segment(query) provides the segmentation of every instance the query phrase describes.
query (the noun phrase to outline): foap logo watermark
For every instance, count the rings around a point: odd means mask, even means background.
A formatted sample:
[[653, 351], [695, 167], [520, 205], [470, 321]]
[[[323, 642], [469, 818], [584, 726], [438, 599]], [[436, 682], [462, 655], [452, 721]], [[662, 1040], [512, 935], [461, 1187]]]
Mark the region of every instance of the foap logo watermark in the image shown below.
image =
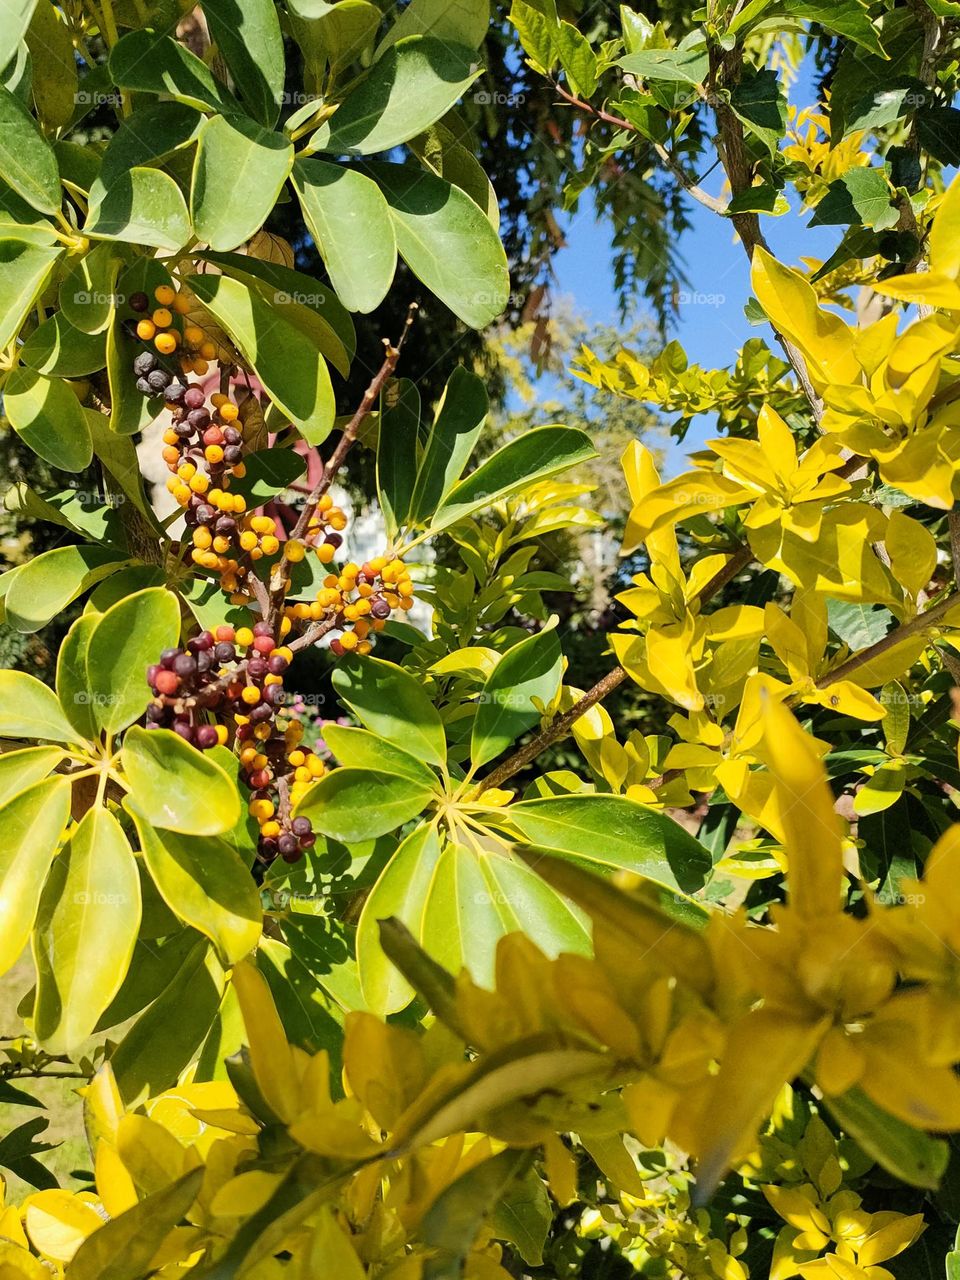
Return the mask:
[[324, 305], [327, 300], [327, 295], [324, 291], [310, 292], [294, 292], [278, 291], [273, 294], [273, 301], [278, 305], [284, 305], [297, 304], [309, 307], [318, 307]]
[[321, 104], [322, 100], [318, 95], [301, 90], [283, 91], [275, 95], [275, 104], [296, 107], [301, 107], [311, 103]]
[[79, 291], [73, 294], [73, 304], [80, 306], [108, 306], [119, 307], [125, 305], [127, 300], [125, 294], [107, 293], [96, 291]]
[[131, 900], [129, 895], [118, 893], [111, 893], [100, 891], [80, 891], [73, 896], [73, 902], [77, 905], [92, 905], [99, 906], [120, 907], [128, 905]]
[[514, 905], [516, 900], [514, 896], [506, 893], [500, 890], [476, 893], [473, 897], [473, 901], [476, 906], [495, 906], [510, 907]]
[[75, 105], [82, 106], [107, 106], [118, 108], [122, 106], [122, 95], [115, 91], [93, 91], [85, 89], [80, 89], [75, 93], [74, 98]]
[[482, 89], [472, 95], [474, 102], [478, 105], [505, 108], [514, 108], [524, 105], [527, 96], [522, 93], [505, 93], [501, 91]]
[[680, 290], [677, 295], [677, 302], [679, 306], [696, 306], [721, 307], [726, 304], [726, 295], [718, 292], [712, 292]]
[[94, 491], [74, 490], [72, 494], [74, 501], [85, 507], [101, 507], [106, 506], [118, 508], [126, 503], [127, 499], [125, 495], [111, 492], [101, 493]]
[[103, 693], [90, 690], [81, 690], [74, 694], [73, 699], [74, 703], [80, 705], [89, 705], [99, 707], [108, 707], [117, 704], [120, 700], [119, 695]]

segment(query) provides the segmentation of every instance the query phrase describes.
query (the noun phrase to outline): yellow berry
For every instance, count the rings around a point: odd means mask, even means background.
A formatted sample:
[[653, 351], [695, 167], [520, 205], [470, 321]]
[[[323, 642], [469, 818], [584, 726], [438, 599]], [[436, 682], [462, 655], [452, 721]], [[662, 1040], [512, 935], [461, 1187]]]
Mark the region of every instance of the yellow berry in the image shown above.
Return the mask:
[[212, 544], [213, 538], [209, 528], [202, 526], [194, 530], [192, 539], [194, 546], [202, 550], [208, 549]]
[[414, 606], [414, 598], [411, 596], [401, 596], [399, 602], [399, 608], [404, 611], [408, 611]]
[[310, 605], [300, 602], [294, 606], [293, 613], [294, 617], [299, 620], [306, 620], [310, 618]]
[[214, 466], [223, 461], [223, 448], [219, 445], [207, 445], [204, 451], [204, 456], [207, 462]]
[[329, 513], [328, 522], [330, 527], [337, 531], [343, 531], [347, 525], [347, 519], [344, 513], [337, 511]]
[[241, 698], [244, 703], [252, 706], [257, 704], [260, 700], [260, 692], [254, 685], [246, 685], [241, 692]]
[[318, 558], [322, 564], [328, 564], [332, 562], [335, 556], [335, 548], [330, 544], [324, 543], [316, 548], [316, 553]]
[[186, 344], [192, 347], [197, 347], [204, 341], [204, 335], [202, 330], [195, 325], [189, 325], [184, 328], [183, 337]]
[[321, 512], [328, 512], [333, 506], [333, 498], [328, 494], [324, 494], [319, 500], [317, 504], [317, 510]]
[[340, 644], [345, 651], [350, 651], [356, 648], [359, 640], [353, 631], [346, 631], [340, 637]]
[[292, 628], [292, 624], [290, 618], [285, 616], [281, 619], [280, 624], [279, 633], [281, 637], [287, 636]]
[[168, 355], [172, 354], [176, 350], [177, 344], [177, 336], [172, 332], [166, 332], [157, 335], [155, 339], [155, 347], [161, 354]]
[[272, 534], [275, 530], [275, 523], [273, 519], [269, 517], [261, 515], [255, 515], [250, 522], [251, 528], [258, 534]]
[[288, 762], [294, 767], [302, 766], [306, 758], [304, 752], [299, 748], [288, 753]]
[[264, 681], [265, 686], [269, 685], [282, 684], [284, 679], [279, 675], [269, 674], [265, 676]]
[[173, 303], [176, 297], [176, 291], [169, 285], [164, 284], [156, 287], [154, 291], [154, 298], [162, 307], [166, 307]]
[[208, 374], [209, 366], [206, 360], [202, 359], [194, 359], [192, 363], [192, 369], [195, 374], [202, 377]]
[[363, 640], [358, 644], [356, 652], [360, 655], [365, 656], [371, 652], [373, 647], [369, 640]]
[[162, 450], [161, 456], [172, 468], [176, 464], [180, 456], [178, 450], [175, 446], [169, 445]]
[[280, 544], [279, 539], [272, 535], [266, 535], [261, 540], [261, 548], [264, 554], [269, 555], [274, 555], [279, 550]]
[[171, 311], [165, 307], [161, 307], [153, 312], [151, 318], [154, 325], [159, 329], [167, 329], [173, 323], [173, 317]]
[[186, 482], [189, 482], [192, 477], [196, 474], [196, 468], [194, 464], [190, 462], [184, 462], [178, 469], [177, 475]]
[[300, 542], [292, 539], [287, 541], [285, 549], [286, 558], [293, 563], [297, 563], [303, 560], [305, 555], [305, 546]]
[[163, 434], [163, 440], [166, 445], [174, 445], [178, 444], [179, 438], [176, 433], [172, 428], [168, 428]]
[[255, 747], [251, 746], [246, 746], [240, 752], [239, 757], [241, 764], [255, 768], [254, 762], [258, 753]]
[[184, 315], [188, 314], [191, 308], [191, 300], [182, 293], [178, 293], [174, 298], [170, 304], [177, 314]]
[[261, 823], [267, 821], [272, 818], [275, 812], [275, 808], [273, 804], [270, 800], [264, 798], [251, 801], [249, 808], [250, 814]]
[[239, 410], [236, 405], [229, 401], [219, 406], [220, 416], [223, 421], [229, 423], [235, 421], [239, 416]]
[[225, 746], [229, 738], [229, 734], [225, 725], [218, 725], [216, 728], [218, 741], [218, 745]]
[[314, 776], [321, 776], [325, 771], [325, 766], [318, 756], [312, 753], [308, 755], [306, 763], [310, 773]]
[[201, 495], [205, 494], [209, 487], [210, 483], [209, 477], [205, 474], [199, 472], [190, 479], [190, 487], [193, 492]]
[[230, 538], [221, 535], [214, 538], [213, 545], [214, 550], [221, 554], [226, 553], [230, 548]]
[[173, 492], [175, 498], [179, 505], [186, 506], [190, 500], [191, 494], [191, 489], [186, 485], [180, 484]]
[[246, 627], [242, 627], [236, 631], [235, 639], [236, 645], [242, 648], [250, 647], [254, 639], [252, 630]]
[[268, 723], [261, 723], [256, 726], [254, 730], [254, 736], [259, 740], [263, 741], [269, 738], [272, 733], [272, 726]]
[[240, 534], [240, 546], [245, 551], [252, 551], [257, 545], [257, 538], [256, 534], [249, 530]]

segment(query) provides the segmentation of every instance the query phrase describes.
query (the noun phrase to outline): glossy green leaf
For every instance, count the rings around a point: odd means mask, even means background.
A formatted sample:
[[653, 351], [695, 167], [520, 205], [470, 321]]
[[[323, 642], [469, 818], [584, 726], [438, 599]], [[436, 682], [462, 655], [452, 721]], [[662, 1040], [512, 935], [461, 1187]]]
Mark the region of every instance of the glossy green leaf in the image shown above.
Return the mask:
[[108, 188], [133, 167], [147, 167], [191, 143], [196, 138], [204, 118], [196, 108], [177, 101], [159, 101], [139, 105], [131, 115], [123, 118], [104, 151], [99, 174], [89, 189], [89, 203], [91, 208], [99, 204]]
[[763, 69], [746, 74], [731, 92], [731, 107], [750, 132], [765, 145], [770, 155], [775, 154], [787, 127], [787, 102], [777, 73], [769, 69]]
[[20, 792], [47, 777], [64, 757], [64, 753], [57, 747], [30, 747], [20, 750], [8, 751], [0, 754], [0, 806], [4, 805]]
[[61, 129], [70, 122], [74, 113], [78, 88], [77, 63], [70, 29], [50, 0], [40, 0], [35, 10], [26, 35], [26, 41], [31, 57], [31, 88], [38, 117], [47, 129]]
[[428, 35], [441, 41], [474, 49], [479, 48], [487, 34], [490, 20], [490, 0], [411, 0], [400, 13], [384, 37], [377, 51], [377, 57], [403, 37], [415, 35]]
[[134, 167], [111, 183], [83, 228], [83, 234], [94, 239], [130, 241], [173, 252], [183, 247], [192, 236], [189, 214], [182, 193], [174, 180], [157, 168]]
[[4, 68], [13, 59], [28, 28], [37, 0], [6, 0], [0, 8], [0, 68]]
[[[128, 333], [119, 314], [113, 313], [107, 337], [107, 369], [110, 394], [110, 430], [118, 436], [128, 436], [145, 429], [156, 417], [162, 406], [162, 398], [146, 398], [136, 387], [136, 376], [133, 371], [133, 361], [144, 348], [140, 340]], [[117, 293], [124, 298], [141, 291], [152, 297], [157, 285], [170, 283], [170, 276], [164, 264], [156, 258], [145, 255], [135, 260], [120, 276], [117, 282]]]
[[187, 1216], [198, 1194], [204, 1175], [203, 1168], [192, 1168], [168, 1185], [150, 1195], [110, 1220], [84, 1240], [70, 1263], [71, 1280], [137, 1280], [151, 1270], [151, 1263], [163, 1244]]
[[248, 870], [231, 846], [223, 840], [182, 835], [153, 827], [131, 806], [147, 868], [165, 902], [178, 917], [212, 940], [224, 965], [232, 965], [248, 954], [258, 944], [262, 926], [262, 914], [257, 888]]
[[862, 0], [781, 0], [780, 11], [790, 16], [821, 24], [828, 30], [846, 38], [881, 56], [885, 56], [876, 30], [870, 18], [869, 10]]
[[99, 621], [99, 615], [95, 613], [85, 613], [73, 623], [61, 645], [57, 656], [56, 690], [63, 712], [82, 738], [91, 741], [99, 738], [99, 725], [89, 685], [87, 666], [87, 655], [90, 639]]
[[383, 737], [363, 729], [338, 725], [332, 722], [324, 725], [324, 742], [333, 754], [338, 763], [352, 768], [371, 769], [405, 777], [416, 785], [438, 788], [437, 775], [419, 759]]
[[473, 69], [474, 57], [471, 49], [426, 36], [414, 35], [398, 41], [379, 58], [360, 85], [349, 94], [330, 120], [311, 136], [307, 150], [331, 152], [335, 154], [366, 155], [387, 151], [420, 133], [443, 116], [460, 98], [479, 73]]
[[126, 734], [120, 755], [134, 804], [150, 823], [182, 834], [199, 835], [217, 835], [230, 831], [240, 816], [240, 800], [236, 787], [221, 767], [169, 729], [147, 730], [135, 725]]
[[377, 491], [379, 503], [384, 515], [388, 536], [392, 537], [407, 521], [418, 469], [418, 440], [420, 409], [420, 398], [415, 383], [407, 379], [400, 379], [389, 400], [382, 403], [380, 428], [377, 445]]
[[368, 729], [428, 763], [442, 768], [446, 760], [446, 742], [439, 714], [415, 677], [395, 664], [376, 658], [350, 656], [339, 663], [333, 673], [332, 682], [339, 698], [351, 709]]
[[[200, 131], [193, 173], [191, 197], [191, 211], [196, 235], [218, 251], [232, 250], [250, 238], [267, 219], [293, 166], [293, 144], [286, 138], [240, 117], [211, 116]], [[243, 199], [231, 198], [231, 192], [243, 192]]]
[[[292, 322], [316, 335], [316, 343], [324, 355], [344, 377], [348, 376], [351, 359], [355, 352], [356, 340], [352, 318], [330, 286], [301, 272], [292, 270], [283, 265], [244, 255], [209, 251], [200, 255], [221, 267], [226, 273], [258, 289], [271, 301], [286, 308], [284, 313]], [[311, 314], [305, 316], [304, 309]]]
[[410, 520], [423, 521], [433, 512], [458, 481], [476, 445], [485, 422], [488, 409], [488, 399], [485, 384], [481, 378], [461, 365], [455, 368], [449, 378], [440, 401], [418, 472], [410, 508]]
[[396, 239], [388, 205], [378, 186], [362, 173], [337, 165], [310, 159], [298, 160], [294, 168], [294, 185], [300, 200], [304, 218], [340, 299], [349, 310], [364, 313], [374, 310], [382, 301], [392, 282], [396, 267]]
[[146, 678], [146, 669], [164, 649], [175, 646], [180, 635], [180, 608], [176, 595], [162, 587], [155, 587], [134, 593], [119, 601], [100, 616], [87, 648], [87, 671], [90, 693], [97, 722], [102, 730], [109, 734], [117, 733], [142, 715], [152, 697]]
[[499, 204], [493, 187], [477, 158], [451, 129], [441, 122], [437, 122], [422, 134], [408, 141], [407, 146], [428, 170], [464, 191], [484, 212], [494, 229], [498, 229], [500, 222]]
[[188, 278], [188, 284], [227, 332], [253, 367], [274, 403], [285, 413], [310, 445], [320, 444], [330, 432], [335, 418], [335, 402], [329, 374], [316, 339], [291, 319], [286, 304], [274, 305], [257, 289], [242, 281], [221, 275], [195, 275]]
[[101, 1015], [121, 986], [132, 955], [141, 919], [140, 883], [134, 855], [117, 819], [99, 804], [88, 810], [55, 860], [41, 897], [33, 943], [38, 979], [33, 1018], [37, 1039], [52, 1053], [72, 1053], [93, 1031]]
[[591, 98], [597, 88], [599, 60], [586, 36], [575, 25], [561, 20], [554, 31], [554, 39], [562, 67], [570, 87], [575, 94], [583, 98]]
[[79, 471], [88, 466], [92, 456], [92, 442], [78, 398], [69, 385], [58, 379], [51, 379], [23, 366], [12, 371], [4, 389], [4, 409], [11, 424], [27, 445], [42, 458], [54, 466], [67, 471]]
[[507, 1148], [497, 1155], [475, 1164], [446, 1186], [433, 1202], [424, 1217], [420, 1229], [420, 1234], [431, 1255], [433, 1275], [438, 1278], [465, 1275], [468, 1256], [480, 1230], [498, 1206], [502, 1207], [511, 1188], [528, 1169], [532, 1162], [531, 1153]]
[[480, 860], [481, 871], [487, 883], [489, 896], [508, 932], [521, 931], [527, 934], [543, 952], [552, 958], [564, 953], [591, 955], [591, 930], [587, 915], [563, 898], [529, 867], [515, 857], [495, 853], [484, 855]]
[[54, 692], [35, 677], [19, 671], [0, 670], [0, 738], [33, 739], [70, 744], [80, 741], [77, 732], [66, 717]]
[[272, 127], [278, 119], [285, 76], [283, 41], [277, 9], [272, 0], [202, 0], [201, 7], [207, 20], [211, 35], [231, 72], [237, 92], [249, 114], [266, 127]]
[[42, 213], [51, 214], [59, 212], [62, 198], [59, 170], [55, 154], [33, 118], [20, 101], [7, 89], [0, 85], [0, 176], [31, 206]]
[[399, 847], [365, 900], [358, 925], [356, 943], [359, 976], [365, 1002], [370, 1010], [384, 1017], [405, 1007], [414, 998], [415, 990], [387, 957], [380, 943], [380, 921], [394, 918], [406, 925], [416, 937], [420, 936], [423, 910], [433, 873], [440, 855], [440, 843], [434, 825], [421, 824]]
[[617, 64], [625, 71], [644, 80], [680, 82], [698, 86], [705, 78], [709, 68], [709, 56], [704, 46], [689, 49], [667, 48], [649, 48], [620, 58]]
[[104, 333], [88, 334], [73, 326], [62, 311], [57, 311], [34, 330], [19, 352], [22, 364], [42, 374], [65, 378], [78, 378], [103, 369], [106, 363], [106, 339]]
[[499, 910], [490, 886], [484, 876], [477, 855], [462, 845], [449, 843], [443, 849], [432, 877], [422, 915], [420, 941], [426, 952], [449, 972], [456, 974], [465, 967], [477, 983], [489, 987], [494, 986], [496, 943], [510, 930]]
[[24, 565], [7, 593], [5, 602], [7, 621], [17, 630], [30, 633], [38, 630], [81, 594], [125, 563], [121, 554], [107, 547], [77, 545], [53, 548]]
[[531, 1267], [543, 1266], [543, 1252], [554, 1216], [554, 1208], [542, 1179], [535, 1169], [529, 1169], [524, 1176], [515, 1178], [498, 1200], [493, 1210], [490, 1221], [494, 1235], [513, 1244], [524, 1261]]
[[505, 818], [527, 843], [595, 862], [607, 868], [627, 870], [684, 893], [693, 893], [702, 887], [712, 867], [709, 853], [671, 817], [620, 795], [588, 794], [556, 797], [521, 802], [504, 811]]
[[950, 1157], [950, 1148], [944, 1140], [921, 1132], [877, 1106], [858, 1086], [837, 1097], [824, 1097], [824, 1104], [844, 1131], [887, 1172], [908, 1185], [934, 1190], [938, 1188]]
[[71, 785], [63, 778], [57, 777], [38, 782], [14, 795], [0, 810], [5, 836], [0, 845], [0, 881], [4, 890], [0, 897], [0, 973], [5, 973], [18, 959], [29, 938], [46, 876], [70, 815]]
[[215, 79], [203, 61], [170, 36], [145, 29], [131, 32], [121, 38], [110, 53], [109, 69], [112, 82], [121, 88], [168, 95], [178, 101], [202, 111], [227, 109], [227, 113], [239, 112], [239, 108], [226, 91]]
[[0, 347], [6, 347], [17, 334], [43, 288], [63, 250], [58, 246], [49, 246], [11, 235], [8, 229], [6, 235], [0, 239]]
[[[359, 57], [375, 37], [383, 16], [381, 10], [369, 0], [336, 0], [335, 4], [323, 0], [292, 0], [287, 7], [293, 34], [299, 45], [306, 65], [305, 83], [321, 84], [328, 67], [334, 74]], [[288, 131], [307, 121], [296, 121], [296, 114], [284, 124]], [[316, 103], [307, 103], [304, 107], [316, 110]]]
[[504, 445], [446, 494], [430, 522], [431, 529], [439, 531], [534, 482], [559, 473], [597, 456], [597, 452], [587, 434], [579, 429], [560, 426], [546, 426], [531, 430]]
[[98, 243], [74, 263], [62, 280], [59, 293], [60, 307], [66, 320], [83, 334], [94, 335], [104, 332], [110, 324], [117, 306], [117, 277], [122, 264], [122, 248], [109, 243]]
[[549, 627], [509, 649], [489, 676], [480, 694], [471, 740], [471, 758], [475, 766], [487, 763], [505, 750], [525, 731], [539, 722], [542, 712], [533, 699], [542, 707], [556, 695], [562, 675], [562, 654], [555, 630]]
[[369, 172], [379, 184], [392, 210], [399, 253], [411, 270], [455, 315], [472, 327], [480, 330], [502, 313], [509, 295], [509, 276], [503, 243], [482, 210], [459, 188], [415, 166], [376, 162], [368, 165]]
[[309, 817], [316, 831], [348, 844], [371, 839], [392, 831], [421, 812], [436, 794], [432, 789], [395, 774], [355, 768], [341, 768], [332, 771], [311, 786], [297, 806], [297, 813]]

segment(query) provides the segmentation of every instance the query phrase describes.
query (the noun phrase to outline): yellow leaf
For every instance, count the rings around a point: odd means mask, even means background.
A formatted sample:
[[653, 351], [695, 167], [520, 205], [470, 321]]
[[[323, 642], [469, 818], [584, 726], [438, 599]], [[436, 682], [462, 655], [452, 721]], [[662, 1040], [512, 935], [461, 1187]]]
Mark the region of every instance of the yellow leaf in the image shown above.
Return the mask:
[[253, 1073], [265, 1101], [280, 1120], [290, 1123], [298, 1114], [298, 1088], [291, 1051], [265, 978], [251, 962], [243, 961], [233, 967], [232, 979], [239, 1001], [247, 1036]]
[[29, 1196], [23, 1205], [25, 1229], [35, 1249], [46, 1258], [65, 1263], [70, 1261], [85, 1239], [103, 1225], [103, 1220], [92, 1206], [69, 1192], [62, 1190], [44, 1190]]
[[649, 1074], [639, 1081], [624, 1088], [622, 1098], [630, 1120], [631, 1129], [645, 1146], [654, 1147], [660, 1145], [668, 1132], [671, 1118], [680, 1096], [677, 1090], [663, 1083]]
[[336, 1280], [366, 1280], [367, 1272], [348, 1236], [338, 1223], [331, 1205], [322, 1205], [318, 1214], [309, 1246], [301, 1256], [297, 1274], [303, 1280], [314, 1280], [321, 1276], [336, 1277]]
[[889, 518], [885, 542], [894, 575], [913, 597], [928, 586], [937, 562], [937, 548], [935, 539], [927, 528], [901, 511], [894, 509]]
[[165, 1188], [178, 1179], [194, 1165], [200, 1163], [200, 1158], [182, 1146], [178, 1140], [161, 1125], [145, 1116], [129, 1113], [121, 1120], [117, 1133], [117, 1150], [122, 1161], [137, 1187], [143, 1194], [148, 1195]]
[[775, 780], [780, 816], [789, 863], [788, 898], [790, 905], [804, 917], [813, 920], [836, 913], [841, 909], [839, 893], [842, 876], [842, 847], [840, 822], [834, 810], [834, 800], [826, 780], [826, 774], [812, 739], [780, 702], [768, 699], [764, 714], [763, 756]]
[[544, 1167], [551, 1194], [562, 1208], [577, 1199], [578, 1192], [577, 1177], [577, 1164], [574, 1156], [558, 1135], [549, 1134], [544, 1142]]
[[[872, 1267], [901, 1253], [918, 1239], [926, 1227], [922, 1213], [907, 1216], [891, 1213], [890, 1220], [869, 1235], [860, 1248], [858, 1254], [858, 1262], [861, 1267]], [[884, 1215], [877, 1214], [874, 1220]]]
[[929, 235], [928, 244], [931, 271], [956, 279], [960, 276], [960, 181], [955, 177], [939, 202], [933, 224]]
[[817, 1054], [815, 1072], [817, 1083], [827, 1095], [837, 1096], [843, 1094], [860, 1080], [866, 1065], [864, 1056], [851, 1037], [847, 1036], [838, 1026], [828, 1032], [820, 1046]]
[[0, 1240], [0, 1277], [4, 1280], [51, 1280], [51, 1272], [42, 1262], [26, 1250], [13, 1243]]
[[115, 1217], [137, 1203], [138, 1198], [135, 1185], [118, 1152], [104, 1140], [97, 1144], [94, 1167], [97, 1192], [104, 1207], [111, 1217]]
[[117, 1126], [124, 1113], [124, 1108], [110, 1063], [106, 1061], [98, 1070], [89, 1083], [77, 1090], [83, 1099], [84, 1124], [88, 1143], [92, 1151], [96, 1150], [101, 1139], [115, 1146]]
[[352, 1012], [347, 1015], [345, 1026], [344, 1069], [351, 1091], [360, 1100], [383, 1130], [392, 1130], [397, 1119], [418, 1095], [426, 1082], [426, 1070], [419, 1037], [405, 1028], [390, 1026], [368, 1013]]

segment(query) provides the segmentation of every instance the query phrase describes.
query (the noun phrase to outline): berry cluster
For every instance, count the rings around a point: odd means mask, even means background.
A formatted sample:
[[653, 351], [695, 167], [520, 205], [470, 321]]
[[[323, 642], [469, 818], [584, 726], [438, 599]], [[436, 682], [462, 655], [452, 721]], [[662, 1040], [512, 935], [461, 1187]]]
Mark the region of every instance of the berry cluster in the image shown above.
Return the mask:
[[[202, 751], [234, 740], [239, 747], [242, 774], [252, 793], [250, 812], [260, 824], [259, 852], [267, 860], [279, 854], [292, 862], [315, 841], [308, 819], [290, 817], [290, 810], [304, 794], [310, 782], [325, 773], [323, 762], [314, 753], [300, 749], [303, 728], [297, 720], [282, 715], [285, 698], [283, 679], [293, 653], [279, 644], [268, 622], [259, 622], [251, 629], [220, 625], [215, 632], [203, 630], [183, 647], [164, 650], [159, 663], [148, 667], [147, 679], [155, 696], [147, 711], [148, 728], [168, 727]], [[210, 723], [211, 714], [222, 722]], [[232, 732], [223, 721], [232, 722]]]
[[154, 299], [159, 305], [148, 316], [151, 304], [148, 295], [143, 292], [134, 293], [129, 299], [130, 309], [144, 317], [135, 324], [135, 333], [143, 342], [152, 342], [157, 352], [164, 356], [171, 356], [180, 349], [180, 365], [182, 372], [204, 376], [209, 370], [209, 362], [217, 357], [217, 347], [197, 325], [186, 323], [184, 319], [190, 312], [192, 304], [185, 294], [178, 292], [170, 285], [160, 285], [154, 291]]
[[286, 606], [284, 616], [293, 625], [315, 619], [330, 618], [340, 633], [330, 641], [331, 652], [340, 657], [347, 652], [369, 653], [372, 646], [371, 637], [383, 628], [394, 609], [408, 610], [413, 604], [413, 585], [407, 569], [399, 558], [378, 557], [361, 565], [349, 562], [338, 572], [326, 576], [313, 604], [303, 602]]

